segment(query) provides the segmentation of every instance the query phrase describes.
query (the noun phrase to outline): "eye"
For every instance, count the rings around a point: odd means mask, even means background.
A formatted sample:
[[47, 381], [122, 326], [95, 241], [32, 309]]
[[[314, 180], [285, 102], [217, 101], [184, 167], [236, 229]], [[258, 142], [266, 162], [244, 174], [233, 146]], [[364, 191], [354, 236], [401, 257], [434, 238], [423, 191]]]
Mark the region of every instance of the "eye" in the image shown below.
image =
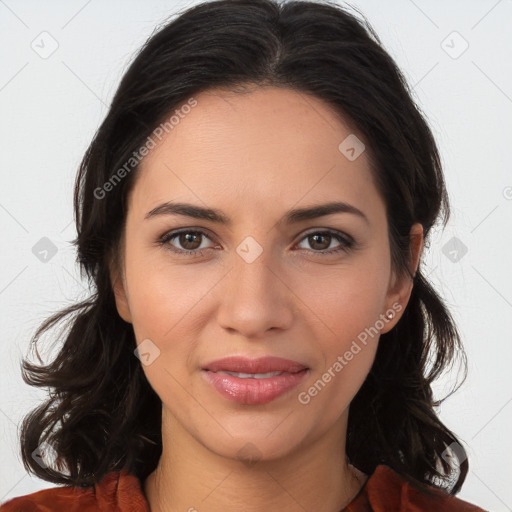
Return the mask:
[[[189, 230], [175, 231], [169, 232], [163, 235], [158, 241], [159, 244], [166, 247], [173, 252], [184, 255], [196, 256], [200, 256], [204, 254], [205, 250], [211, 248], [210, 246], [204, 247], [201, 240], [205, 238], [209, 239], [206, 233], [200, 230]], [[177, 247], [170, 242], [176, 239], [175, 243], [179, 244], [182, 248]]]
[[[207, 233], [201, 230], [192, 230], [190, 228], [179, 231], [173, 231], [163, 234], [157, 241], [158, 245], [166, 247], [169, 250], [179, 255], [196, 257], [201, 256], [209, 249], [213, 249], [213, 246], [206, 246], [202, 243], [206, 240], [211, 240]], [[300, 242], [307, 241], [312, 249], [306, 249], [307, 252], [322, 256], [327, 256], [338, 253], [342, 251], [347, 252], [355, 246], [355, 242], [351, 237], [340, 232], [328, 230], [310, 232], [305, 235]], [[327, 250], [333, 241], [337, 241], [339, 245]]]
[[[331, 255], [342, 251], [347, 252], [354, 247], [355, 243], [353, 239], [347, 235], [338, 232], [327, 230], [322, 231], [310, 232], [300, 241], [306, 241], [314, 250], [305, 249], [309, 252], [323, 256], [324, 255]], [[339, 242], [339, 245], [327, 251], [333, 240]]]

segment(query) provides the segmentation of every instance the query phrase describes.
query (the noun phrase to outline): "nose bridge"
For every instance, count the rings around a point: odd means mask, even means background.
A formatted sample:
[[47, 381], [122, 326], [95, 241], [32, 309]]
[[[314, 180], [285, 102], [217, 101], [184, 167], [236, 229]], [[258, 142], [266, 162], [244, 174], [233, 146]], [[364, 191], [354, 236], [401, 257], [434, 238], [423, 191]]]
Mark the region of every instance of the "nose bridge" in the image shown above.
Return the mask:
[[[250, 301], [265, 299], [262, 303], [268, 303], [279, 287], [275, 281], [277, 280], [275, 271], [276, 263], [272, 257], [273, 249], [267, 245], [265, 247], [261, 244], [252, 236], [247, 236], [240, 243], [236, 249], [237, 256], [234, 260], [234, 268], [232, 274], [231, 291], [237, 294], [239, 299], [246, 298]], [[267, 242], [270, 238], [271, 237], [267, 237]]]
[[219, 321], [223, 327], [237, 330], [246, 337], [257, 337], [272, 327], [284, 327], [291, 319], [290, 303], [286, 288], [279, 278], [279, 263], [273, 260], [273, 252], [271, 248], [264, 248], [253, 236], [248, 236], [237, 246], [232, 269], [228, 274], [223, 296], [219, 309]]

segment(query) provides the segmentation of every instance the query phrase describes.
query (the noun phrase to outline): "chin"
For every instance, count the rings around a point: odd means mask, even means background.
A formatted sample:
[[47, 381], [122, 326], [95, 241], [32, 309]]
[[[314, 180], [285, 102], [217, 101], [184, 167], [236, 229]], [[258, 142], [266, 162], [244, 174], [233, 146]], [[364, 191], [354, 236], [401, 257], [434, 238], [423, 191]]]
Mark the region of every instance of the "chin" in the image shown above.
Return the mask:
[[212, 452], [225, 458], [241, 461], [251, 465], [258, 461], [271, 461], [285, 457], [297, 449], [306, 434], [291, 431], [282, 425], [278, 426], [282, 419], [278, 421], [274, 421], [268, 425], [260, 425], [260, 428], [255, 428], [254, 422], [247, 424], [244, 429], [239, 423], [237, 427], [230, 425], [226, 430], [231, 433], [237, 432], [231, 436], [224, 431], [222, 435], [212, 437], [206, 435], [198, 440]]
[[238, 438], [230, 443], [229, 446], [221, 447], [217, 445], [212, 447], [212, 451], [218, 455], [228, 459], [241, 462], [246, 466], [251, 467], [258, 462], [262, 462], [266, 461], [271, 462], [285, 457], [293, 451], [293, 445], [285, 445], [281, 442], [275, 443], [271, 443], [262, 439], [255, 439], [248, 436], [244, 438]]

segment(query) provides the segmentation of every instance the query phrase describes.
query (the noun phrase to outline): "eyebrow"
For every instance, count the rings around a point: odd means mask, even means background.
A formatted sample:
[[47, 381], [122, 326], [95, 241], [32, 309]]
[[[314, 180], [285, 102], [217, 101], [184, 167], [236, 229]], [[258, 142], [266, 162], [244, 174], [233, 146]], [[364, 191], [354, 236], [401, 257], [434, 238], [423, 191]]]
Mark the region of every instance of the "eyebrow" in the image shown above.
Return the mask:
[[[216, 209], [202, 207], [186, 203], [166, 202], [149, 211], [145, 216], [145, 220], [164, 215], [178, 215], [196, 218], [197, 219], [207, 220], [224, 225], [230, 226], [233, 221], [221, 211]], [[293, 209], [287, 212], [278, 222], [278, 224], [291, 224], [337, 213], [346, 213], [353, 214], [361, 218], [369, 225], [369, 220], [363, 212], [354, 206], [344, 202], [332, 202], [324, 204], [309, 207]]]

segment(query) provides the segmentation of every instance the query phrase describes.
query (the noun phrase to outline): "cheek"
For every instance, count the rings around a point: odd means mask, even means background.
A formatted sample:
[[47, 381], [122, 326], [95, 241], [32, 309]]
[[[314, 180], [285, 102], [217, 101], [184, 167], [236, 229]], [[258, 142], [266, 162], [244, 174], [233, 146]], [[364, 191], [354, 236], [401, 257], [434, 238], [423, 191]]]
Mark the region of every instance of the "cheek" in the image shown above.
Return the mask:
[[311, 316], [309, 324], [314, 326], [311, 332], [311, 337], [316, 343], [316, 349], [322, 353], [322, 361], [315, 367], [310, 380], [299, 397], [300, 403], [307, 407], [313, 416], [319, 415], [322, 419], [320, 423], [325, 427], [337, 420], [342, 412], [347, 409], [368, 375], [374, 360], [379, 341], [379, 330], [374, 327], [379, 318], [381, 302], [374, 297], [375, 289], [371, 287], [365, 288], [360, 280], [356, 290], [350, 289], [351, 280], [344, 281], [345, 287], [339, 288], [324, 296], [322, 301], [312, 305], [311, 310], [320, 311], [321, 321]]
[[[361, 386], [371, 368], [379, 342], [379, 332], [382, 327], [381, 315], [385, 310], [384, 306], [389, 276], [386, 270], [386, 263], [380, 265], [376, 262], [383, 260], [376, 257], [349, 267], [333, 270], [330, 276], [323, 276], [319, 279], [303, 282], [303, 288], [298, 291], [299, 296], [308, 298], [304, 300], [307, 306], [302, 313], [307, 316], [306, 323], [311, 330], [311, 336], [323, 356], [323, 360], [315, 370], [303, 402], [310, 401], [315, 407], [324, 408], [326, 418], [331, 420], [347, 407]], [[337, 405], [328, 408], [329, 403]]]
[[189, 265], [172, 262], [170, 258], [166, 258], [165, 249], [144, 251], [134, 245], [132, 251], [126, 259], [126, 276], [128, 287], [130, 310], [137, 340], [148, 337], [164, 343], [167, 338], [176, 338], [176, 334], [183, 326], [187, 325], [188, 317], [201, 302], [205, 300], [222, 275], [221, 270], [203, 265]]
[[150, 384], [163, 401], [172, 400], [174, 406], [186, 410], [188, 394], [183, 393], [182, 383], [186, 382], [194, 362], [189, 359], [195, 352], [196, 346], [202, 326], [197, 314], [210, 289], [214, 286], [217, 280], [206, 272], [201, 276], [192, 271], [192, 266], [185, 266], [186, 270], [177, 265], [167, 264], [161, 256], [157, 259], [146, 256], [146, 260], [134, 250], [126, 261], [126, 277], [128, 284], [130, 309], [135, 336], [138, 344], [144, 343], [147, 338], [157, 347], [157, 355], [151, 363], [143, 366], [143, 370]]
[[377, 346], [377, 342], [366, 345], [357, 342], [348, 345], [347, 350], [338, 350], [333, 353], [333, 357], [327, 361], [325, 367], [314, 375], [306, 387], [302, 390], [298, 397], [299, 402], [302, 406], [306, 415], [316, 418], [316, 429], [327, 430], [347, 409], [364, 382], [371, 368], [374, 359]]
[[380, 316], [385, 310], [385, 305], [389, 275], [387, 263], [376, 255], [368, 254], [358, 260], [354, 259], [352, 263], [308, 276], [298, 276], [291, 287], [305, 305], [303, 312], [313, 322], [317, 329], [323, 330], [327, 346], [332, 348], [329, 352], [342, 348], [346, 343], [355, 338], [365, 329], [375, 325]]

